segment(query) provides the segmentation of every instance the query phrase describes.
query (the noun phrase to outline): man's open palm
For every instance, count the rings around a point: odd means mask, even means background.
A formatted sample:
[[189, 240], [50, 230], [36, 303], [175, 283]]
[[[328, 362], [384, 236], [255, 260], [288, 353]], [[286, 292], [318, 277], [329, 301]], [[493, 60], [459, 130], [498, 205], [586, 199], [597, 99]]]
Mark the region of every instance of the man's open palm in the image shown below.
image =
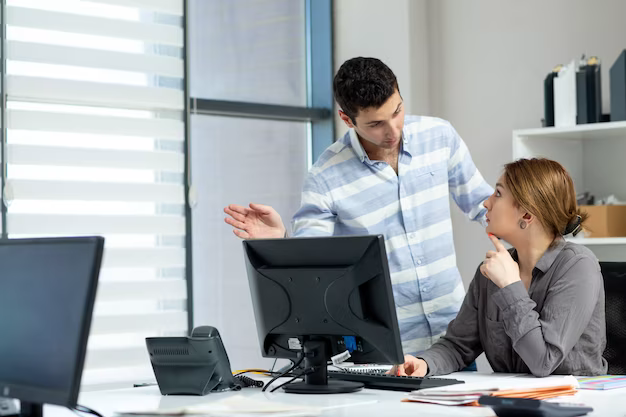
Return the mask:
[[224, 212], [230, 216], [225, 218], [225, 222], [233, 227], [234, 234], [243, 239], [276, 238], [281, 238], [285, 236], [285, 227], [279, 214], [270, 206], [251, 203], [248, 208], [234, 204], [231, 204], [224, 208]]

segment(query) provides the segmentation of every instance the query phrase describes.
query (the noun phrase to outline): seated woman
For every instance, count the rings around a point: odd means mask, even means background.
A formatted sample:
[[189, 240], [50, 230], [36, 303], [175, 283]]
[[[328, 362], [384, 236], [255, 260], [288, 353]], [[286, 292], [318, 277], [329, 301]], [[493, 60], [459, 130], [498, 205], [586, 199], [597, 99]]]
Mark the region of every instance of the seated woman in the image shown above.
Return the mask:
[[[450, 323], [446, 335], [417, 358], [407, 354], [404, 364], [399, 366], [398, 374], [417, 376], [446, 374], [463, 369], [484, 351], [494, 372], [529, 373], [539, 377], [554, 374], [597, 375], [607, 373], [607, 362], [602, 356], [606, 344], [604, 290], [599, 264], [593, 253], [585, 247], [564, 240], [563, 235], [579, 232], [587, 216], [577, 208], [573, 182], [566, 170], [557, 162], [545, 159], [522, 159], [506, 165], [495, 191], [484, 204], [487, 209], [487, 231], [494, 245], [476, 272], [457, 317]], [[498, 238], [510, 243], [514, 248], [507, 251]]]

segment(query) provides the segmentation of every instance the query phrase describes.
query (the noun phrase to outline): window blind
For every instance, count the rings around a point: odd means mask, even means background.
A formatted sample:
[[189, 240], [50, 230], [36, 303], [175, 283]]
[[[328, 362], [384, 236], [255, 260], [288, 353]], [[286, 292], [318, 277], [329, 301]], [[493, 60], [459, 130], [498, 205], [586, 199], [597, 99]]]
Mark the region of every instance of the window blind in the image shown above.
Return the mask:
[[154, 379], [144, 341], [147, 336], [182, 335], [187, 333], [185, 262], [185, 154], [183, 30], [183, 0], [8, 0], [6, 7], [6, 141], [4, 199], [7, 209], [5, 229], [9, 237], [103, 235], [107, 241], [94, 313], [83, 380], [83, 389], [109, 388]]

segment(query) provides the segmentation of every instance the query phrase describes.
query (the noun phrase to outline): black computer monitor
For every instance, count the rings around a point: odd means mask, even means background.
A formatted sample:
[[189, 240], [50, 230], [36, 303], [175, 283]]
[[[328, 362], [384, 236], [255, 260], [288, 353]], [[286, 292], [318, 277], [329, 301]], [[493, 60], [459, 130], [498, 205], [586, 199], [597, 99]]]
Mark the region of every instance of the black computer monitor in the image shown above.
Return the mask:
[[381, 235], [367, 236], [324, 237], [247, 240], [243, 242], [249, 281], [262, 355], [266, 357], [294, 359], [304, 354], [305, 382], [283, 386], [285, 391], [301, 393], [325, 393], [350, 392], [360, 389], [362, 385], [344, 381], [328, 380], [326, 366], [331, 357], [347, 350], [352, 345], [350, 361], [356, 363], [398, 364], [404, 361], [384, 241]]
[[77, 237], [72, 238], [0, 239], [0, 396], [18, 399], [21, 404], [21, 415], [25, 417], [37, 417], [42, 415], [42, 405], [46, 403], [76, 408], [102, 255], [104, 239], [100, 237]]

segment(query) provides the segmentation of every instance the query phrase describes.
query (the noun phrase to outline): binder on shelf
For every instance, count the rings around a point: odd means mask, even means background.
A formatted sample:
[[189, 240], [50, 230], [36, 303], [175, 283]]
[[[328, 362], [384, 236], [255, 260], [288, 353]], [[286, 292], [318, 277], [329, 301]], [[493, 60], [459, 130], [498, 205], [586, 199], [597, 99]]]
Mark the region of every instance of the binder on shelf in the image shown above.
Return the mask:
[[562, 66], [559, 65], [552, 70], [546, 77], [544, 81], [544, 127], [551, 127], [555, 125], [554, 114], [554, 79], [558, 76], [558, 72]]
[[576, 102], [577, 104], [576, 93], [576, 63], [574, 61], [559, 70], [558, 76], [554, 80], [554, 101], [555, 127], [568, 127], [576, 125], [577, 113]]
[[610, 81], [610, 93], [611, 115], [611, 121], [626, 121], [626, 50], [623, 50], [611, 68], [609, 73]]
[[577, 124], [597, 123], [601, 121], [602, 112], [601, 105], [602, 100], [601, 93], [600, 62], [596, 57], [592, 57], [582, 62], [576, 74], [577, 119]]

